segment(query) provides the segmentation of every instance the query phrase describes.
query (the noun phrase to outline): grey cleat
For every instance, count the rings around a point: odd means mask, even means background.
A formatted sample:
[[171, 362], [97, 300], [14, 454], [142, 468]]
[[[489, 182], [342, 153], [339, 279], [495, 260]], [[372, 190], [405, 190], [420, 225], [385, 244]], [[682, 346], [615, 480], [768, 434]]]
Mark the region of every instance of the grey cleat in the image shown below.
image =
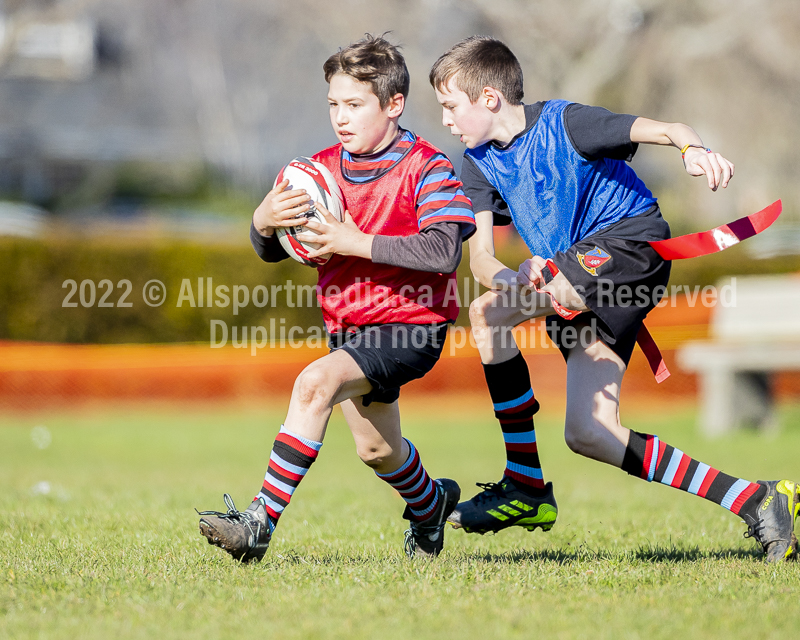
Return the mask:
[[263, 501], [259, 499], [254, 500], [244, 513], [236, 509], [230, 494], [224, 494], [224, 501], [228, 508], [227, 512], [206, 511], [198, 513], [201, 517], [199, 524], [200, 532], [207, 539], [208, 543], [219, 547], [241, 562], [260, 561], [268, 549], [276, 524], [267, 513]]

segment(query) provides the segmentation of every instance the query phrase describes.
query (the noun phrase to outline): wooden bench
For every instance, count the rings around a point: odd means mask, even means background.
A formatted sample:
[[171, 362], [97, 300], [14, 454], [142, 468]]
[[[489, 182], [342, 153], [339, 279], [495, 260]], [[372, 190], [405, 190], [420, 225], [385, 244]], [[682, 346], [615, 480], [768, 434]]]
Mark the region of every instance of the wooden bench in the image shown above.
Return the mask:
[[683, 369], [698, 373], [701, 398], [700, 427], [707, 435], [716, 436], [733, 429], [747, 426], [762, 429], [778, 427], [774, 406], [772, 374], [778, 371], [800, 370], [800, 275], [780, 276], [738, 277], [724, 284], [735, 286], [735, 299], [727, 306], [717, 303], [712, 314], [711, 327], [711, 341], [689, 343], [678, 351], [678, 363]]

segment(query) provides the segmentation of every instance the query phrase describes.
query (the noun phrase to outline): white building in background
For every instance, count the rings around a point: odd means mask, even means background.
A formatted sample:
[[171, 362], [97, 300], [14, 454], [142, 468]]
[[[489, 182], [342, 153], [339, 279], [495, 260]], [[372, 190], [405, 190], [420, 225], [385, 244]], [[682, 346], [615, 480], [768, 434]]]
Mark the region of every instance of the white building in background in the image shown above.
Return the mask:
[[0, 19], [0, 72], [6, 77], [47, 79], [52, 80], [83, 80], [89, 78], [94, 70], [96, 30], [93, 22], [88, 19], [71, 19], [44, 21], [35, 17], [11, 17], [4, 15]]

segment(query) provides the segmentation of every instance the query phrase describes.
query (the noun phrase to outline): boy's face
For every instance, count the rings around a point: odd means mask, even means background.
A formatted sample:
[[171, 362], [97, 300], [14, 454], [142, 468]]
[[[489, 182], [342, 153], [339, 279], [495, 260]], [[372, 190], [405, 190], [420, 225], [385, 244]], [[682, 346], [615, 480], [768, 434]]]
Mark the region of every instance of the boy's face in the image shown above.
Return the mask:
[[352, 154], [370, 154], [381, 150], [393, 140], [397, 132], [397, 119], [403, 110], [404, 100], [402, 94], [397, 94], [384, 109], [381, 109], [379, 100], [369, 84], [360, 82], [347, 75], [339, 73], [334, 75], [330, 80], [328, 96], [331, 124], [345, 150]]
[[452, 135], [459, 135], [461, 141], [469, 148], [475, 148], [493, 139], [491, 133], [494, 122], [492, 110], [485, 103], [484, 96], [480, 96], [475, 103], [471, 103], [466, 93], [455, 86], [454, 79], [450, 79], [444, 87], [435, 90], [438, 102], [442, 105], [443, 112], [442, 119], [443, 125], [449, 128]]

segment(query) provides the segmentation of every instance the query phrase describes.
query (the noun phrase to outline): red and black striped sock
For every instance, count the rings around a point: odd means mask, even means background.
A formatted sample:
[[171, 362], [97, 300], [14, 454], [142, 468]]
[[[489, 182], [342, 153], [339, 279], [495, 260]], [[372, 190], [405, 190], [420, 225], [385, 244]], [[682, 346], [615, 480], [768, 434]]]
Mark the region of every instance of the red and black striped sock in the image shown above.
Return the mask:
[[311, 440], [289, 431], [282, 425], [279, 433], [275, 440], [266, 475], [261, 490], [255, 499], [263, 499], [268, 513], [276, 522], [285, 508], [289, 503], [294, 492], [312, 464], [316, 459], [322, 443]]
[[408, 505], [408, 513], [415, 522], [421, 522], [427, 520], [438, 506], [438, 492], [434, 483], [429, 476], [421, 462], [419, 454], [412, 443], [405, 439], [409, 447], [409, 455], [405, 463], [398, 469], [387, 474], [380, 474], [376, 472], [377, 476], [395, 488]]
[[628, 473], [649, 481], [656, 481], [702, 497], [722, 506], [737, 515], [753, 514], [764, 496], [766, 488], [755, 483], [728, 475], [694, 459], [662, 441], [656, 436], [631, 431], [623, 463], [621, 468]]
[[533, 495], [542, 495], [545, 485], [538, 453], [533, 417], [539, 408], [532, 389], [528, 367], [521, 353], [507, 361], [495, 364], [483, 364], [484, 372], [497, 419], [499, 420], [504, 439], [507, 461], [505, 476], [512, 478], [520, 489]]

